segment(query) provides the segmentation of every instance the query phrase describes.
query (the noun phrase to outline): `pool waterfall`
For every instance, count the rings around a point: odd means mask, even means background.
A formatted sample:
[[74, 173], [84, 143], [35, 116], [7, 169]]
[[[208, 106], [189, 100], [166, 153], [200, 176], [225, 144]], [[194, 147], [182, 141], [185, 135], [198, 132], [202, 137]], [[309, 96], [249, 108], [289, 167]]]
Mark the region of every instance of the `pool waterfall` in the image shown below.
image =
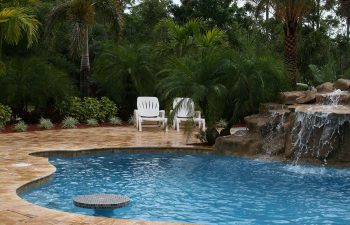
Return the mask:
[[[331, 163], [334, 164], [341, 164], [350, 166], [350, 152], [347, 147], [350, 145], [350, 95], [349, 91], [335, 90], [328, 93], [313, 93], [314, 99], [314, 104], [295, 104], [291, 105], [271, 103], [261, 105], [259, 114], [246, 117], [245, 120], [249, 129], [249, 133], [244, 137], [231, 136], [219, 138], [215, 146], [216, 151], [227, 154], [238, 155], [244, 155], [265, 157], [274, 157], [285, 158], [294, 165], [304, 162], [318, 163], [324, 165]], [[309, 96], [311, 92], [306, 92]]]

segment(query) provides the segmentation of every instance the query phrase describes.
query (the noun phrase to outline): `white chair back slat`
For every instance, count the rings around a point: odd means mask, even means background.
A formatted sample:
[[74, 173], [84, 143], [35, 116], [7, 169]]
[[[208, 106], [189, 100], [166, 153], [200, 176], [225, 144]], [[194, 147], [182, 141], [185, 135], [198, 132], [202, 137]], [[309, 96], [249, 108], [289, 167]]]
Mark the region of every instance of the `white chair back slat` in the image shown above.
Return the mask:
[[137, 100], [137, 107], [139, 116], [144, 117], [158, 117], [159, 115], [159, 102], [157, 97], [138, 97]]
[[[194, 109], [194, 103], [192, 99], [190, 98], [175, 98], [173, 102], [173, 108], [175, 111], [175, 117], [187, 118], [194, 117], [195, 112]], [[182, 105], [179, 105], [180, 104]]]

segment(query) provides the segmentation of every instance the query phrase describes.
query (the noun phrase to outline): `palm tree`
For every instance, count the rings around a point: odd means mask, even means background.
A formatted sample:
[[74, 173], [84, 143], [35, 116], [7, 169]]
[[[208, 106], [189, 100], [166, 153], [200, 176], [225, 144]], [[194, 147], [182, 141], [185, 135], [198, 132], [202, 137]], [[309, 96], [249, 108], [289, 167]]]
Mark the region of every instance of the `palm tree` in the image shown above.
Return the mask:
[[124, 34], [125, 24], [123, 13], [123, 7], [122, 0], [114, 0], [115, 14], [117, 18], [118, 24], [118, 29], [119, 27], [118, 34], [118, 39], [121, 40]]
[[[176, 97], [190, 97], [202, 111], [208, 125], [207, 134], [217, 133], [215, 126], [215, 122], [221, 117], [223, 103], [227, 96], [228, 90], [225, 85], [225, 78], [229, 69], [230, 62], [226, 60], [228, 52], [224, 49], [207, 48], [200, 53], [195, 55], [188, 55], [180, 57], [176, 57], [169, 60], [162, 73], [166, 74], [157, 87], [163, 99], [171, 102]], [[207, 136], [207, 140], [210, 144], [214, 144], [216, 137], [210, 138]]]
[[285, 56], [285, 63], [287, 75], [291, 87], [295, 88], [299, 73], [298, 74], [297, 57], [297, 30], [302, 21], [303, 17], [306, 13], [313, 3], [313, 0], [272, 0], [275, 10], [276, 16], [281, 19], [283, 24], [285, 39], [285, 44], [284, 48]]
[[82, 97], [89, 95], [89, 81], [91, 72], [89, 54], [89, 30], [95, 24], [94, 16], [97, 12], [107, 19], [109, 23], [115, 23], [117, 18], [113, 6], [114, 6], [112, 0], [65, 0], [54, 8], [48, 16], [47, 33], [53, 34], [55, 29], [64, 23], [69, 23], [72, 27], [72, 32], [71, 51], [72, 55], [79, 54], [81, 58], [80, 69], [80, 91]]
[[219, 117], [219, 108], [228, 89], [223, 85], [222, 76], [227, 70], [226, 64], [227, 46], [228, 46], [227, 37], [223, 31], [218, 28], [207, 29], [207, 25], [204, 21], [197, 19], [189, 20], [185, 25], [180, 25], [171, 20], [167, 19], [160, 22], [156, 28], [156, 32], [159, 36], [156, 50], [164, 60], [163, 70], [159, 74], [161, 80], [157, 89], [159, 90], [163, 99], [170, 101], [174, 98], [179, 96], [192, 98], [201, 109], [205, 117], [209, 127], [206, 133], [208, 142], [213, 143], [217, 132], [215, 128], [215, 122]]
[[22, 7], [9, 7], [7, 8], [3, 8], [0, 12], [0, 71], [3, 73], [5, 70], [5, 66], [1, 59], [2, 45], [4, 43], [12, 45], [17, 45], [24, 37], [27, 41], [27, 48], [31, 47], [34, 42], [38, 39], [38, 30], [41, 23], [36, 19], [34, 15], [31, 15], [27, 9]]
[[59, 24], [66, 22], [70, 23], [72, 26], [72, 35], [71, 50], [72, 54], [80, 54], [81, 59], [80, 68], [80, 90], [83, 97], [89, 95], [89, 84], [88, 80], [90, 76], [89, 44], [89, 40], [88, 36], [89, 32], [89, 28], [94, 24], [94, 13], [95, 13], [93, 1], [91, 0], [68, 0], [61, 3], [54, 8], [49, 15], [47, 27], [47, 31], [52, 33]]
[[124, 35], [125, 27], [124, 10], [127, 4], [131, 4], [135, 1], [133, 0], [94, 0], [94, 4], [96, 12], [100, 14], [99, 16], [103, 18], [107, 21], [109, 22], [113, 21], [112, 25], [115, 30], [114, 31], [116, 35], [116, 41], [120, 41], [123, 37]]
[[116, 44], [109, 42], [104, 44], [102, 50], [94, 62], [93, 76], [106, 95], [112, 99], [121, 106], [120, 110], [121, 116], [126, 120], [135, 108], [135, 105], [137, 96], [148, 95], [154, 95], [155, 91], [156, 77], [154, 72], [153, 65], [156, 60], [154, 60], [151, 47], [147, 45], [142, 45], [122, 43]]
[[339, 11], [340, 15], [346, 19], [346, 36], [348, 40], [350, 36], [350, 0], [339, 0]]
[[207, 47], [217, 45], [227, 45], [227, 38], [224, 32], [220, 29], [215, 27], [210, 30], [207, 29], [208, 25], [206, 22], [200, 19], [192, 19], [183, 25], [177, 24], [174, 20], [170, 19], [164, 19], [159, 22], [155, 29], [155, 33], [158, 35], [157, 39], [157, 51], [162, 55], [168, 55], [183, 56], [190, 53], [194, 49], [195, 49], [201, 45], [203, 47]]

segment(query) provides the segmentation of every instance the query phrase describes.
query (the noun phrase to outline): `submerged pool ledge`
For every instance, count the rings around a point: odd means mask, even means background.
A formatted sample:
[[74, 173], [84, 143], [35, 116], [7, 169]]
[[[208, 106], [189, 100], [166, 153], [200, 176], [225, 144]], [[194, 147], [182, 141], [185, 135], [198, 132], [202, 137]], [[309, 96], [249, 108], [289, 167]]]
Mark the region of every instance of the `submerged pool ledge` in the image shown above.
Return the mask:
[[211, 148], [202, 148], [197, 145], [186, 145], [186, 137], [182, 132], [170, 131], [166, 133], [156, 128], [146, 128], [144, 132], [138, 132], [135, 128], [131, 127], [117, 127], [99, 128], [56, 130], [32, 132], [20, 133], [0, 134], [0, 180], [3, 185], [0, 188], [0, 198], [2, 201], [0, 207], [0, 218], [1, 224], [83, 224], [155, 224], [180, 224], [178, 223], [143, 221], [97, 217], [64, 212], [41, 207], [30, 203], [19, 197], [17, 193], [20, 193], [28, 188], [36, 186], [48, 181], [55, 171], [55, 167], [48, 162], [48, 157], [57, 155], [73, 156], [94, 154], [101, 153], [110, 153], [122, 151], [145, 151], [149, 150], [158, 151], [190, 151], [211, 152]]

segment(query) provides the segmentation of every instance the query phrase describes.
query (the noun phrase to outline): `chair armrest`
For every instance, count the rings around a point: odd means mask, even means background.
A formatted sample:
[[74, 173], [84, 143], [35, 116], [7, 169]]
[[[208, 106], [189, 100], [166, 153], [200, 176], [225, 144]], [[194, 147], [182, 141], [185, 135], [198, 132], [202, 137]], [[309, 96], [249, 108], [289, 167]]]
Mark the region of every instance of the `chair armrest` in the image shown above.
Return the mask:
[[159, 116], [162, 118], [165, 118], [165, 110], [160, 110], [159, 112]]
[[201, 111], [195, 111], [195, 118], [201, 118]]

